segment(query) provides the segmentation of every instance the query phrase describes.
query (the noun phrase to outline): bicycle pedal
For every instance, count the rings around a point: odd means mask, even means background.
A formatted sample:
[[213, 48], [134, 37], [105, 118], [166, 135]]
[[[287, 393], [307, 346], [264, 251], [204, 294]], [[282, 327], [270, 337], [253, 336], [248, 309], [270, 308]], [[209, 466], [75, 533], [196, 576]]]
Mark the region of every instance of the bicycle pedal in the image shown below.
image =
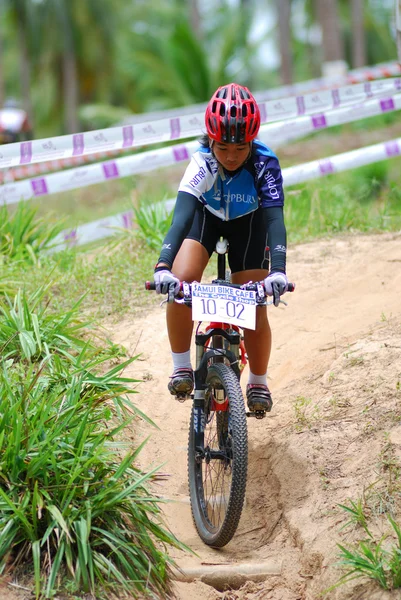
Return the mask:
[[185, 402], [186, 400], [191, 398], [191, 395], [188, 394], [184, 392], [178, 392], [175, 396], [176, 400], [181, 403]]
[[249, 417], [254, 417], [259, 420], [264, 418], [266, 415], [266, 411], [262, 411], [258, 410], [256, 411], [252, 411], [246, 412], [246, 416]]

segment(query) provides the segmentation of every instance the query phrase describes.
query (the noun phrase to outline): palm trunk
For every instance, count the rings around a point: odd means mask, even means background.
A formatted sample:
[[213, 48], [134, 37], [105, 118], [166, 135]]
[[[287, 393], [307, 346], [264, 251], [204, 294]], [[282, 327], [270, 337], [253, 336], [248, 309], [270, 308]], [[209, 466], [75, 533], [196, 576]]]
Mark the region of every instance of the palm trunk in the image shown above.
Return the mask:
[[291, 0], [276, 0], [277, 5], [279, 32], [279, 44], [281, 60], [281, 77], [282, 83], [286, 85], [292, 83], [292, 67], [291, 44], [291, 25], [290, 21], [291, 17]]
[[33, 126], [33, 109], [31, 97], [31, 68], [29, 56], [29, 53], [26, 42], [26, 29], [19, 18], [17, 21], [17, 32], [19, 47], [20, 73], [21, 81], [21, 91], [25, 110], [28, 116], [29, 121]]
[[191, 26], [198, 40], [202, 40], [201, 20], [198, 3], [198, 0], [191, 0], [190, 5], [190, 18]]
[[3, 42], [2, 33], [0, 30], [0, 108], [4, 105], [5, 95], [5, 83], [4, 79], [3, 62], [3, 58], [4, 54], [3, 49]]
[[63, 21], [64, 19], [65, 34], [63, 58], [63, 86], [64, 108], [64, 125], [66, 133], [72, 134], [79, 131], [79, 121], [78, 117], [79, 95], [77, 68], [73, 36], [68, 16], [65, 12]]
[[352, 0], [351, 5], [351, 19], [352, 41], [352, 64], [353, 68], [363, 67], [366, 63], [366, 49], [364, 31], [364, 21], [363, 0]]
[[338, 5], [337, 0], [316, 0], [315, 7], [316, 5], [318, 19], [322, 29], [323, 47], [323, 56], [325, 62], [344, 60], [344, 49], [341, 35], [338, 11]]

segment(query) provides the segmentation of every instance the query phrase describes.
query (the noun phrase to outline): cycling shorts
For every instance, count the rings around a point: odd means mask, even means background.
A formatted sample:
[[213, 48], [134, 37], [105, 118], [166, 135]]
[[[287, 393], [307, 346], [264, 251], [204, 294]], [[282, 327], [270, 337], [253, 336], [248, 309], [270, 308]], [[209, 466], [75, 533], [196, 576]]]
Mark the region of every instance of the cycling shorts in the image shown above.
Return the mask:
[[247, 270], [260, 269], [269, 269], [269, 254], [266, 227], [261, 208], [236, 219], [224, 221], [210, 212], [205, 206], [200, 203], [196, 209], [191, 228], [186, 239], [192, 239], [201, 243], [207, 251], [210, 257], [215, 249], [216, 243], [222, 235], [229, 242], [228, 254], [228, 261], [231, 272], [235, 273]]

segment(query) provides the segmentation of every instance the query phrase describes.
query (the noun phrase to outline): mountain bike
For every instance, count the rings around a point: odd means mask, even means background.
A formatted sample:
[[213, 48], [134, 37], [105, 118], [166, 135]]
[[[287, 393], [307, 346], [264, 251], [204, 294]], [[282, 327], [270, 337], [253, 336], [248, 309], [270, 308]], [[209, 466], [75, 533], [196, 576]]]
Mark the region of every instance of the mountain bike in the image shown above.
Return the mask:
[[[209, 284], [181, 282], [178, 297], [170, 288], [167, 301], [180, 303], [192, 308], [193, 321], [198, 321], [195, 335], [196, 365], [194, 372], [194, 388], [188, 440], [188, 476], [190, 500], [193, 519], [197, 532], [205, 544], [217, 548], [225, 546], [234, 536], [240, 520], [246, 492], [248, 457], [247, 417], [265, 418], [265, 411], [246, 412], [239, 376], [248, 361], [242, 333], [242, 328], [255, 328], [256, 310], [267, 303], [263, 281], [242, 285], [232, 284], [226, 266], [227, 241], [221, 238], [216, 245], [217, 261], [217, 278]], [[278, 297], [273, 296], [272, 304], [286, 303]], [[154, 282], [145, 282], [146, 289], [154, 289]], [[293, 291], [296, 287], [289, 283], [288, 290]], [[209, 323], [202, 332], [201, 327], [205, 321]]]

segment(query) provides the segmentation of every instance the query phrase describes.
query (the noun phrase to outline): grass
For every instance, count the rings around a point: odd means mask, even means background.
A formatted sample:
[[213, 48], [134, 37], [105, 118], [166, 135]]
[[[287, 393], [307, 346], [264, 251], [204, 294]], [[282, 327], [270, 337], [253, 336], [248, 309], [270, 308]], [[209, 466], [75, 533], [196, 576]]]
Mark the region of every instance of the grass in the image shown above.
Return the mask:
[[123, 433], [139, 419], [148, 419], [131, 400], [137, 380], [123, 373], [137, 357], [126, 358], [124, 349], [112, 344], [81, 316], [81, 297], [67, 310], [58, 313], [51, 301], [52, 282], [29, 294], [20, 288], [13, 299], [5, 295], [0, 300], [0, 503], [0, 575], [11, 566], [16, 575], [32, 569], [33, 591], [36, 598], [50, 598], [68, 588], [69, 593], [92, 593], [100, 597], [109, 590], [116, 593], [128, 592], [132, 597], [169, 597], [172, 560], [167, 551], [169, 547], [185, 548], [163, 525], [161, 503], [147, 487], [157, 478], [157, 468], [147, 473], [137, 469], [135, 463], [144, 443], [133, 449]]
[[[389, 591], [401, 588], [401, 530], [396, 521], [388, 514], [388, 520], [393, 530], [376, 540], [363, 520], [363, 528], [369, 536], [367, 540], [362, 540], [352, 547], [347, 547], [338, 543], [339, 553], [339, 561], [338, 565], [345, 573], [329, 591], [345, 583], [355, 579], [365, 578], [373, 580], [382, 588]], [[350, 507], [341, 507], [349, 511]], [[351, 513], [356, 512], [352, 507]], [[359, 513], [356, 518], [360, 521]], [[395, 544], [393, 540], [395, 536]]]
[[387, 163], [379, 163], [348, 172], [329, 176], [323, 180], [314, 180], [288, 189], [285, 213], [288, 235], [288, 239], [295, 243], [344, 232], [357, 232], [370, 233], [399, 230], [401, 226], [401, 194], [396, 180], [389, 180]]

